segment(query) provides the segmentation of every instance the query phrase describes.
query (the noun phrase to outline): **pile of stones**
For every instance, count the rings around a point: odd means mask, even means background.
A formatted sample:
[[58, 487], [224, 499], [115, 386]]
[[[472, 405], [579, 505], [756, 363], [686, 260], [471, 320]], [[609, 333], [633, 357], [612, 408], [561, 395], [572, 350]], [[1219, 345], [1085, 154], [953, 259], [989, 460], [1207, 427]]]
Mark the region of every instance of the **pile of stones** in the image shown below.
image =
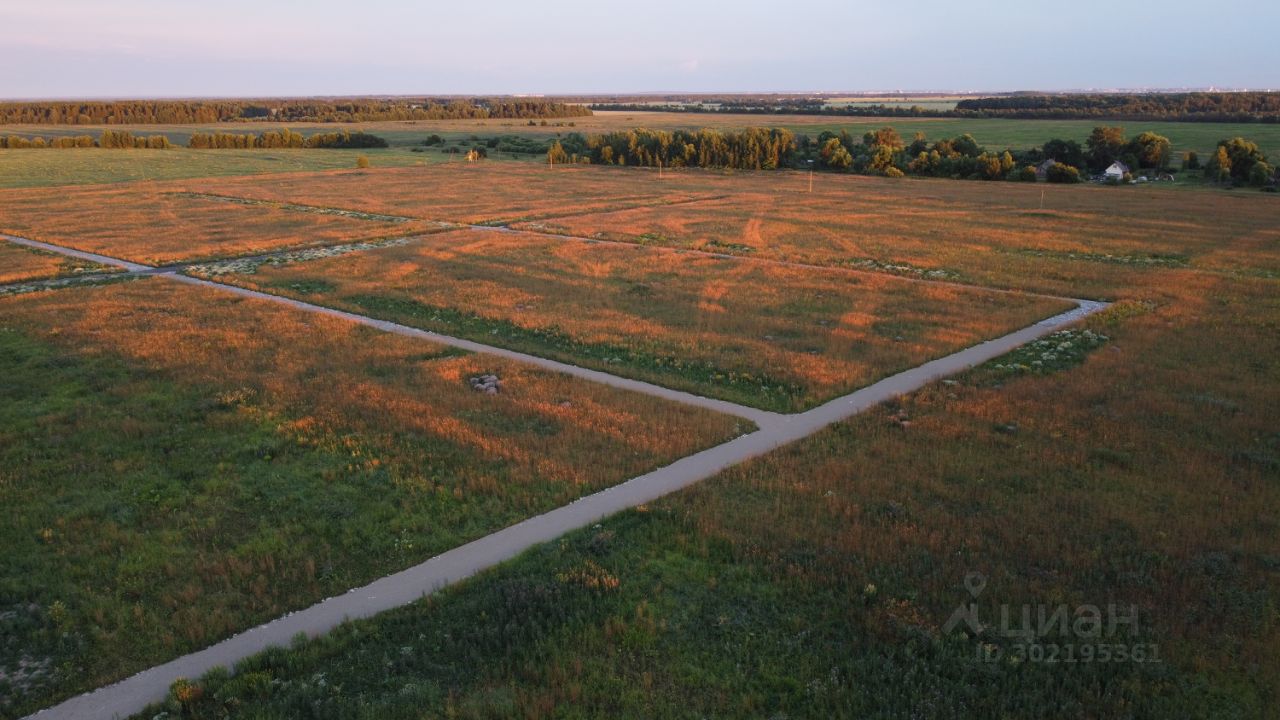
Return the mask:
[[491, 374], [487, 374], [469, 378], [469, 384], [474, 391], [492, 395], [498, 393], [502, 386], [503, 381], [495, 375]]

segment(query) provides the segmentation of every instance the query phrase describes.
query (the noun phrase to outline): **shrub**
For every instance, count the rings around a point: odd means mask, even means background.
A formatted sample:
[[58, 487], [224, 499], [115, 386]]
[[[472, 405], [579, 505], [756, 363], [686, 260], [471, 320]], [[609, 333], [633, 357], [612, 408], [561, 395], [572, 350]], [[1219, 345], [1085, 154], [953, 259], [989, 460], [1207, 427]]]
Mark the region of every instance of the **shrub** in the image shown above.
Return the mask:
[[127, 131], [109, 130], [104, 130], [99, 139], [99, 146], [103, 148], [121, 149], [128, 148], [132, 148], [136, 146], [135, 140], [131, 133]]
[[1251, 186], [1257, 187], [1261, 187], [1265, 186], [1271, 182], [1274, 170], [1267, 162], [1256, 162], [1250, 170], [1248, 181]]
[[366, 169], [370, 167], [370, 162], [367, 156], [362, 155], [357, 157], [356, 163], [356, 167], [362, 169]]
[[389, 146], [386, 140], [378, 136], [361, 132], [352, 133], [347, 131], [323, 133], [310, 136], [306, 140], [306, 148], [342, 149], [385, 148]]
[[1070, 184], [1077, 183], [1081, 180], [1079, 171], [1076, 167], [1056, 162], [1047, 169], [1046, 177], [1047, 181], [1053, 183]]
[[1029, 182], [1033, 183], [1037, 181], [1037, 176], [1036, 167], [1027, 165], [1023, 167], [1013, 175], [1013, 179], [1022, 182]]

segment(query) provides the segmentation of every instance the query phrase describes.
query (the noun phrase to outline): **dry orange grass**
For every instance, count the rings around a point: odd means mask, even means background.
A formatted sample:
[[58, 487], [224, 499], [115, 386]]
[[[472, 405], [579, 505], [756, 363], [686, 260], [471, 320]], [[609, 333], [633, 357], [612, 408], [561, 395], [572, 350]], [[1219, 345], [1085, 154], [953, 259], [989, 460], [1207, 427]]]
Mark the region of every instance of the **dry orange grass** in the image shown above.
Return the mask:
[[[925, 180], [894, 180], [848, 176], [817, 175], [814, 194], [804, 193], [805, 182], [796, 174], [755, 174], [720, 178], [723, 198], [680, 205], [588, 214], [519, 224], [515, 227], [632, 242], [654, 243], [765, 258], [829, 265], [906, 265], [985, 285], [1067, 295], [1122, 297], [1132, 271], [1184, 266], [1223, 272], [1280, 274], [1280, 227], [1275, 222], [1280, 206], [1275, 197], [1257, 193], [1185, 192], [1154, 188], [1100, 188]], [[676, 174], [663, 182], [705, 186], [707, 174]]]
[[45, 252], [6, 242], [0, 240], [0, 284], [15, 283], [52, 278], [109, 269], [95, 263], [71, 259], [63, 256]]
[[1119, 298], [1132, 271], [1188, 267], [1231, 273], [1280, 275], [1280, 230], [1275, 223], [1277, 198], [1259, 193], [1192, 192], [1153, 187], [1059, 186], [925, 180], [891, 180], [859, 176], [818, 174], [810, 194], [806, 174], [786, 172], [737, 173], [685, 170], [658, 175], [653, 169], [461, 163], [381, 170], [366, 174], [338, 172], [190, 181], [191, 190], [457, 222], [505, 222], [524, 229], [827, 265], [877, 268], [912, 276], [928, 273], [985, 285], [1067, 295]]
[[648, 172], [612, 172], [606, 168], [566, 166], [552, 170], [541, 164], [482, 162], [475, 164], [461, 162], [357, 172], [344, 171], [191, 181], [185, 184], [193, 191], [413, 217], [418, 219], [477, 223], [558, 216], [567, 213], [597, 212], [627, 207], [658, 205], [712, 195], [709, 188], [701, 185], [685, 187], [648, 181]]
[[592, 243], [497, 231], [465, 230], [427, 236], [411, 244], [305, 263], [261, 268], [254, 275], [232, 275], [231, 282], [307, 298], [451, 333], [464, 328], [433, 325], [427, 310], [422, 317], [405, 317], [364, 300], [371, 297], [415, 303], [414, 307], [447, 308], [502, 321], [530, 331], [554, 329], [578, 343], [528, 348], [499, 330], [475, 329], [481, 341], [524, 349], [708, 393], [721, 394], [714, 384], [682, 377], [680, 366], [603, 364], [591, 352], [601, 345], [631, 350], [638, 354], [708, 364], [727, 374], [762, 376], [799, 389], [789, 409], [799, 409], [1069, 308], [1068, 303], [1037, 297], [910, 281], [885, 275], [762, 264], [610, 243]]
[[20, 236], [143, 263], [154, 264], [261, 253], [281, 249], [412, 233], [410, 225], [299, 212], [268, 206], [248, 206], [172, 194], [179, 186], [147, 183], [125, 185], [0, 191], [0, 231]]
[[[1143, 629], [1162, 645], [1164, 657], [1182, 671], [1238, 675], [1273, 697], [1280, 682], [1275, 599], [1280, 590], [1275, 564], [1280, 548], [1275, 518], [1280, 505], [1280, 444], [1275, 411], [1280, 405], [1280, 336], [1275, 333], [1280, 304], [1274, 281], [1177, 271], [1174, 280], [1147, 290], [1156, 307], [1139, 315], [1127, 304], [1088, 321], [1113, 340], [1078, 367], [1049, 377], [1006, 378], [982, 369], [949, 386], [938, 384], [762, 459], [727, 471], [724, 477], [667, 501], [701, 533], [741, 548], [758, 548], [781, 576], [788, 555], [816, 548], [841, 561], [786, 579], [820, 587], [858, 588], [874, 580], [885, 599], [908, 596], [925, 609], [933, 633], [965, 596], [958, 579], [976, 569], [993, 581], [982, 600], [1000, 602], [1135, 603], [1142, 611]], [[905, 429], [890, 420], [901, 408], [913, 423]], [[1013, 423], [1017, 433], [995, 432]]]
[[[443, 439], [486, 460], [466, 469], [460, 490], [498, 498], [521, 497], [536, 487], [549, 494], [526, 508], [550, 508], [732, 437], [739, 421], [707, 411], [598, 385], [484, 355], [440, 356], [446, 347], [372, 330], [343, 320], [299, 312], [267, 301], [247, 300], [211, 289], [154, 280], [23, 296], [3, 301], [7, 322], [79, 352], [105, 352], [166, 372], [178, 380], [256, 396], [271, 413], [291, 418], [300, 436], [331, 436], [358, 432], [377, 442], [405, 432]], [[491, 397], [469, 389], [468, 377], [495, 372], [505, 383], [501, 394]], [[492, 462], [507, 467], [500, 482], [490, 471]], [[415, 469], [404, 466], [403, 475], [412, 476]]]

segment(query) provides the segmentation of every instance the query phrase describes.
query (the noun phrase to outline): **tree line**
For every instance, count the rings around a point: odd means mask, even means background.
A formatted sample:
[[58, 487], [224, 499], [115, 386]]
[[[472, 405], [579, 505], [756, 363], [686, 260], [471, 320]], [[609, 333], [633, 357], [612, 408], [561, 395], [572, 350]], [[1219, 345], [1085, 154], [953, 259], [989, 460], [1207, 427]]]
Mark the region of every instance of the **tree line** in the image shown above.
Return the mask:
[[1005, 117], [1035, 119], [1080, 118], [1088, 119], [1101, 117], [1137, 120], [1167, 120], [1209, 122], [1280, 122], [1280, 92], [1195, 92], [1187, 93], [1095, 94], [1019, 94], [1003, 97], [991, 97], [960, 100], [955, 107], [958, 113], [978, 113], [985, 117]]
[[258, 149], [291, 148], [351, 149], [384, 148], [389, 146], [385, 139], [368, 133], [343, 131], [313, 134], [305, 137], [300, 133], [287, 129], [267, 131], [259, 134], [247, 133], [192, 133], [186, 146], [195, 149]]
[[0, 103], [0, 124], [78, 125], [189, 124], [240, 121], [292, 122], [343, 122], [474, 119], [532, 119], [588, 116], [592, 111], [583, 105], [539, 99], [505, 98], [443, 99], [421, 98], [396, 98], [392, 99], [307, 100], [145, 100], [74, 102], [56, 101]]
[[579, 133], [572, 133], [555, 142], [548, 151], [548, 160], [561, 163], [578, 162], [605, 165], [627, 165], [649, 167], [692, 167], [758, 170], [776, 169], [790, 166], [797, 144], [795, 133], [785, 128], [751, 128], [735, 131], [723, 131], [711, 129], [666, 131], [639, 128], [630, 130], [585, 136]]
[[[584, 163], [608, 165], [721, 168], [755, 170], [808, 168], [892, 177], [911, 176], [1034, 182], [1076, 183], [1121, 161], [1133, 172], [1148, 171], [1152, 176], [1173, 172], [1172, 144], [1167, 137], [1148, 131], [1129, 138], [1123, 127], [1097, 126], [1083, 144], [1070, 140], [1055, 139], [1026, 150], [988, 150], [968, 134], [931, 141], [921, 132], [908, 142], [892, 127], [885, 126], [856, 138], [845, 131], [824, 131], [815, 138], [795, 134], [784, 128], [753, 128], [739, 131], [701, 130], [697, 131], [636, 129], [586, 136], [574, 132], [553, 142], [545, 153], [550, 164]], [[1275, 186], [1276, 172], [1256, 144], [1241, 138], [1220, 141], [1214, 154], [1203, 167], [1194, 152], [1183, 155], [1181, 171], [1204, 171], [1207, 178], [1222, 183]]]
[[[363, 132], [342, 131], [319, 133], [308, 136], [288, 129], [266, 131], [260, 134], [246, 133], [192, 133], [186, 147], [196, 149], [271, 149], [275, 148], [354, 149], [387, 148], [389, 144], [384, 138]], [[97, 138], [87, 135], [53, 137], [8, 135], [0, 136], [0, 149], [78, 148], [141, 149], [166, 149], [174, 147], [166, 135], [136, 136], [126, 130], [104, 130]]]
[[50, 137], [38, 136], [24, 136], [12, 135], [0, 136], [0, 149], [28, 149], [51, 148], [61, 149], [80, 148], [139, 149], [167, 149], [173, 146], [165, 135], [136, 136], [127, 131], [106, 130], [96, 139], [89, 135]]
[[[969, 134], [930, 142], [923, 133], [917, 133], [909, 144], [890, 126], [864, 134], [859, 142], [843, 130], [839, 134], [824, 130], [815, 141], [802, 136], [796, 158], [829, 170], [899, 177], [907, 175], [987, 180], [1008, 180], [1034, 182], [1042, 177], [1050, 182], [1067, 183], [1081, 182], [1088, 173], [1100, 174], [1116, 162], [1126, 165], [1130, 174], [1146, 170], [1153, 175], [1173, 173], [1170, 139], [1148, 130], [1130, 138], [1123, 127], [1096, 126], [1083, 145], [1073, 140], [1054, 139], [1028, 150], [987, 150]], [[1216, 182], [1263, 187], [1277, 184], [1276, 171], [1255, 143], [1241, 138], [1220, 141], [1212, 158], [1202, 167], [1194, 151], [1182, 156], [1181, 171], [1204, 171], [1206, 178]]]
[[829, 105], [821, 98], [767, 97], [726, 98], [716, 104], [688, 103], [661, 104], [604, 102], [590, 104], [591, 109], [636, 112], [676, 112], [754, 114], [795, 114], [864, 117], [1010, 118], [1015, 119], [1104, 119], [1145, 121], [1156, 120], [1186, 122], [1280, 122], [1280, 92], [1257, 92], [1223, 93], [1079, 94], [1020, 94], [959, 100], [951, 110], [911, 106], [871, 104]]

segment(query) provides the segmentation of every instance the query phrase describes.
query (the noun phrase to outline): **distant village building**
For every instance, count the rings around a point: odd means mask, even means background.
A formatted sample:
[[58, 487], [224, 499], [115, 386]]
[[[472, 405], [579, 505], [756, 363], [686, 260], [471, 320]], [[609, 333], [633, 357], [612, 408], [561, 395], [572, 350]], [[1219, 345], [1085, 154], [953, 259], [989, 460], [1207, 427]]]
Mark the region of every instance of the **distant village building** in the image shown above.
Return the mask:
[[1130, 173], [1130, 168], [1123, 162], [1115, 161], [1104, 171], [1104, 175], [1107, 180], [1114, 180], [1118, 181], [1123, 179], [1125, 175]]

